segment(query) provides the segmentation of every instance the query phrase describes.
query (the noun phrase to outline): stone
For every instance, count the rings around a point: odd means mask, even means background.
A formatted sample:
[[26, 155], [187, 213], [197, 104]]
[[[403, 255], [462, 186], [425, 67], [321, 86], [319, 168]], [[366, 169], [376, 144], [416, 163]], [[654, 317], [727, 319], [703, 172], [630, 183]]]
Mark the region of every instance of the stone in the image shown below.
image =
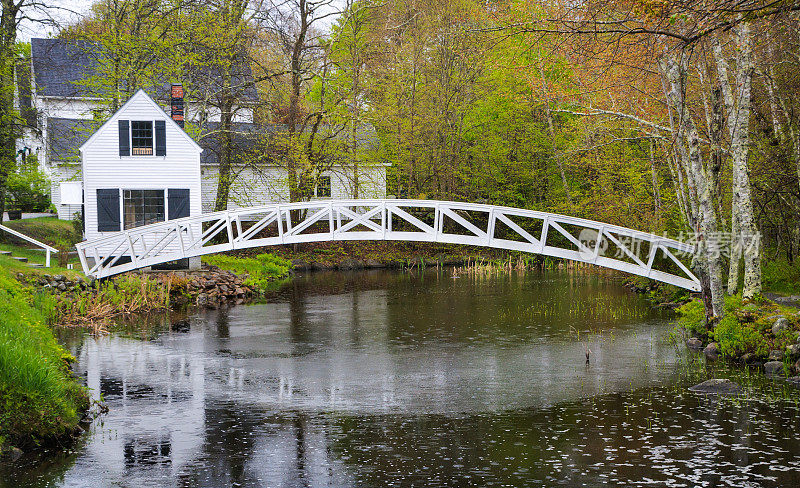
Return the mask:
[[369, 259], [365, 260], [364, 264], [366, 268], [379, 268], [384, 267], [382, 263], [374, 259]]
[[784, 355], [783, 351], [777, 350], [771, 350], [768, 356], [768, 360], [771, 361], [780, 361], [783, 359]]
[[56, 275], [52, 278], [56, 281], [63, 281], [65, 280], [65, 276], [63, 275]]
[[310, 269], [309, 265], [306, 261], [299, 259], [295, 259], [291, 261], [293, 269], [303, 271]]
[[791, 357], [795, 357], [800, 356], [800, 344], [793, 344], [788, 346], [787, 347], [787, 352]]
[[755, 359], [755, 355], [751, 353], [747, 353], [743, 355], [740, 358], [741, 363], [746, 364], [751, 364]]
[[770, 361], [764, 364], [764, 370], [767, 375], [777, 375], [783, 373], [783, 362], [779, 361]]
[[57, 289], [61, 291], [65, 291], [67, 289], [66, 285], [62, 282], [57, 284]]
[[699, 338], [693, 337], [689, 338], [686, 342], [687, 346], [688, 347], [693, 350], [698, 350], [702, 349], [702, 342]]
[[784, 317], [779, 317], [774, 323], [772, 327], [772, 334], [777, 335], [781, 332], [787, 330], [789, 325], [788, 320]]
[[179, 320], [171, 324], [171, 331], [182, 333], [189, 332], [191, 327], [190, 322], [187, 318], [182, 320]]
[[200, 293], [196, 298], [196, 304], [199, 306], [205, 306], [208, 302], [208, 298], [207, 294], [203, 293]]
[[787, 378], [786, 380], [788, 383], [796, 388], [800, 389], [800, 375], [796, 376], [795, 376]]
[[352, 270], [363, 269], [364, 265], [361, 261], [354, 259], [345, 259], [339, 263], [338, 268], [344, 270]]
[[695, 392], [705, 394], [728, 395], [736, 395], [741, 393], [741, 387], [728, 379], [709, 379], [697, 385], [690, 387], [689, 390]]
[[705, 355], [709, 357], [714, 358], [719, 354], [718, 345], [716, 342], [711, 342], [713, 343], [708, 344], [704, 350]]
[[16, 461], [23, 455], [23, 451], [20, 449], [16, 447], [11, 447], [11, 448], [8, 453], [8, 457], [12, 463]]

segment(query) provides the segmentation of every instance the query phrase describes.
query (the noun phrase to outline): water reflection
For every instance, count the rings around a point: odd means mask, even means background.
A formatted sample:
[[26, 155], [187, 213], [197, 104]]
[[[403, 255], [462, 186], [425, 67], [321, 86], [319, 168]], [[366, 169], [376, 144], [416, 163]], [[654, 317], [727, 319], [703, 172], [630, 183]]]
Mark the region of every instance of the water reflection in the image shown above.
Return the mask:
[[[105, 338], [65, 337], [78, 362], [76, 369], [98, 399], [101, 394], [110, 409], [77, 452], [44, 465], [0, 472], [0, 486], [411, 486], [578, 484], [627, 484], [645, 480], [666, 485], [791, 483], [798, 481], [797, 408], [749, 401], [743, 404], [721, 403], [684, 393], [674, 349], [666, 340], [667, 320], [617, 286], [583, 275], [553, 274], [471, 279], [429, 274], [370, 273], [318, 274], [294, 280], [269, 303], [206, 312], [192, 317], [174, 317], [120, 330]], [[583, 364], [587, 341], [592, 352], [590, 366]]]

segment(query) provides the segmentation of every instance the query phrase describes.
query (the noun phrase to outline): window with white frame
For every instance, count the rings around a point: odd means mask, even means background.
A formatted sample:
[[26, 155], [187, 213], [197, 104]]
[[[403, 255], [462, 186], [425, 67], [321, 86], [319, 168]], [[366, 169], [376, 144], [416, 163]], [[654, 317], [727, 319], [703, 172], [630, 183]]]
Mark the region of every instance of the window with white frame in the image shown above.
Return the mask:
[[326, 198], [331, 197], [332, 193], [331, 188], [331, 177], [327, 175], [319, 175], [316, 191], [316, 196], [319, 198]]
[[153, 133], [153, 121], [131, 121], [131, 155], [153, 155], [153, 142], [154, 138]]
[[123, 209], [124, 229], [129, 229], [153, 223], [165, 221], [165, 190], [123, 190]]

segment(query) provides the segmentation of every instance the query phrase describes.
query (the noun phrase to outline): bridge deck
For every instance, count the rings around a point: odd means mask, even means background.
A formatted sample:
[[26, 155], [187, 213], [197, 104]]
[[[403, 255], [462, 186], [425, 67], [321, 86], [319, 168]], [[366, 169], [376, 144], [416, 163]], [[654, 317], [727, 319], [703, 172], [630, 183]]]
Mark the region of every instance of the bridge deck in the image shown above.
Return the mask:
[[306, 242], [358, 240], [397, 240], [464, 244], [520, 251], [580, 261], [639, 275], [695, 291], [700, 291], [700, 282], [681, 259], [694, 252], [694, 246], [674, 240], [614, 225], [573, 217], [530, 210], [480, 204], [440, 201], [387, 199], [383, 200], [336, 200], [266, 205], [212, 213], [143, 226], [80, 243], [76, 246], [86, 275], [100, 278], [174, 260], [237, 249]]

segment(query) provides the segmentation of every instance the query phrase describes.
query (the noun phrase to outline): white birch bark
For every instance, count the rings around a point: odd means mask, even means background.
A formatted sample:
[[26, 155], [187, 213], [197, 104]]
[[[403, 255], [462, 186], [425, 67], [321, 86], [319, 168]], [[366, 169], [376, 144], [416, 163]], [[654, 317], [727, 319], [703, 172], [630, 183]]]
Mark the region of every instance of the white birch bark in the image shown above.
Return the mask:
[[761, 293], [760, 239], [754, 218], [748, 167], [749, 141], [749, 125], [751, 105], [751, 89], [754, 66], [752, 56], [752, 37], [750, 24], [746, 22], [736, 27], [736, 91], [732, 89], [728, 72], [727, 61], [722, 54], [721, 47], [717, 41], [714, 46], [714, 50], [720, 83], [724, 95], [732, 158], [732, 212], [731, 257], [728, 281], [729, 293], [736, 293], [741, 258], [744, 257], [744, 285], [742, 291], [743, 298], [753, 298]]
[[688, 58], [683, 52], [665, 53], [660, 61], [661, 71], [667, 82], [667, 99], [677, 126], [676, 141], [690, 188], [690, 199], [696, 200], [697, 216], [697, 224], [694, 230], [697, 234], [696, 266], [702, 275], [703, 291], [707, 301], [707, 315], [720, 318], [724, 315], [723, 300], [722, 273], [721, 256], [716, 238], [718, 225], [708, 173], [703, 163], [698, 130], [688, 109], [684, 95], [686, 91], [686, 79], [688, 71]]
[[751, 87], [754, 68], [752, 56], [752, 36], [750, 23], [746, 22], [739, 25], [736, 31], [738, 49], [737, 60], [737, 74], [736, 78], [738, 95], [735, 104], [734, 118], [728, 120], [732, 127], [731, 150], [733, 157], [733, 194], [737, 195], [739, 227], [744, 265], [744, 283], [742, 291], [743, 298], [752, 298], [760, 295], [762, 289], [761, 276], [760, 238], [754, 217], [748, 166], [749, 142], [749, 125], [751, 105]]
[[[731, 200], [731, 241], [727, 291], [730, 296], [736, 294], [738, 288], [739, 274], [741, 266], [742, 250], [740, 244], [741, 240], [740, 219], [739, 213], [740, 209], [740, 193], [733, 189]], [[736, 118], [733, 93], [728, 72], [728, 63], [722, 52], [722, 47], [717, 37], [713, 45], [712, 50], [716, 63], [719, 85], [722, 90], [729, 137], [732, 142], [735, 136], [734, 131]]]

